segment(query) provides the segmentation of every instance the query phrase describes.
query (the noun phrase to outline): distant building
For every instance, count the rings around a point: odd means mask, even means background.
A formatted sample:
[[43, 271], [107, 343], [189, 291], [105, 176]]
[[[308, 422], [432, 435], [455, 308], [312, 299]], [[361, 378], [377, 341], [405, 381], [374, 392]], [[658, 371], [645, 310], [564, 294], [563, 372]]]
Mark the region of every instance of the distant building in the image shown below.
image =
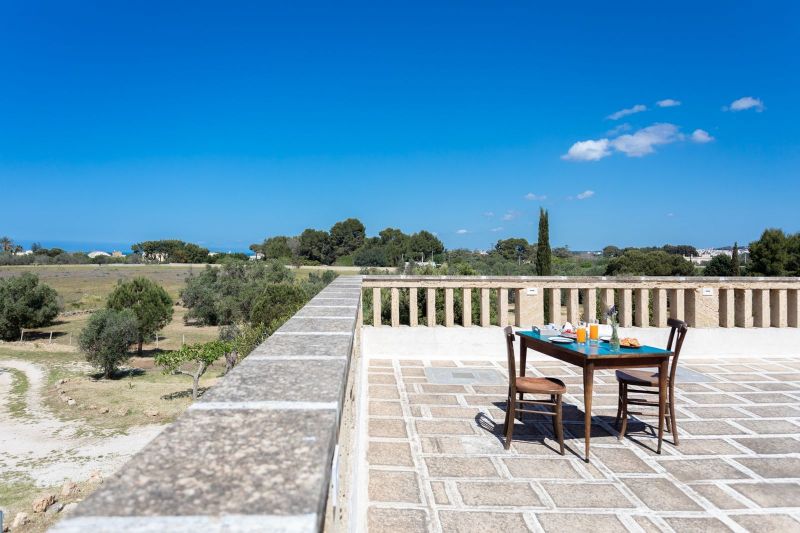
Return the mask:
[[115, 251], [112, 252], [111, 256], [114, 257], [124, 257], [124, 254], [120, 251], [115, 250]]
[[[716, 255], [727, 255], [728, 257], [732, 257], [732, 249], [725, 249], [707, 248], [705, 249], [697, 249], [698, 256], [684, 256], [684, 259], [696, 265], [704, 265], [710, 262]], [[740, 259], [744, 260], [749, 254], [749, 248], [740, 248], [739, 253]]]
[[100, 256], [111, 257], [111, 254], [108, 253], [103, 251], [93, 251], [86, 254], [89, 258], [93, 259]]
[[249, 260], [263, 260], [265, 257], [263, 253], [258, 252], [253, 255], [248, 256]]
[[23, 251], [17, 251], [13, 253], [13, 255], [22, 256], [30, 255], [34, 253], [33, 252], [32, 250], [25, 250]]

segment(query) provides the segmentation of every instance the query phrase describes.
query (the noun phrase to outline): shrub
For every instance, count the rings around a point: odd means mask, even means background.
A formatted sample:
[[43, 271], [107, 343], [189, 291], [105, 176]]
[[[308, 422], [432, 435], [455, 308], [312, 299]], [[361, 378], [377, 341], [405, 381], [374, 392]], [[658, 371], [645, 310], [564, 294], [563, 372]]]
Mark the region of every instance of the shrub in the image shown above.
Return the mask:
[[143, 277], [138, 277], [128, 282], [120, 283], [109, 296], [107, 302], [107, 308], [118, 310], [130, 309], [135, 313], [138, 327], [138, 353], [142, 354], [142, 345], [144, 341], [152, 339], [157, 332], [168, 324], [172, 318], [173, 311], [171, 298], [163, 288], [151, 280]]
[[87, 361], [101, 370], [105, 378], [111, 378], [121, 364], [127, 361], [130, 357], [127, 351], [130, 345], [138, 340], [138, 328], [136, 315], [129, 309], [121, 310], [105, 309], [93, 313], [89, 320], [87, 325], [81, 332], [78, 340], [80, 349], [86, 354]]
[[40, 282], [37, 276], [31, 273], [24, 273], [22, 275], [0, 280], [0, 338], [7, 340], [15, 340], [19, 338], [22, 328], [34, 328], [46, 326], [56, 317], [59, 311], [58, 297], [56, 291], [47, 285]]
[[271, 332], [278, 328], [280, 323], [295, 313], [304, 305], [307, 300], [306, 292], [299, 286], [282, 283], [266, 286], [261, 294], [254, 303], [250, 319], [251, 324], [265, 326]]

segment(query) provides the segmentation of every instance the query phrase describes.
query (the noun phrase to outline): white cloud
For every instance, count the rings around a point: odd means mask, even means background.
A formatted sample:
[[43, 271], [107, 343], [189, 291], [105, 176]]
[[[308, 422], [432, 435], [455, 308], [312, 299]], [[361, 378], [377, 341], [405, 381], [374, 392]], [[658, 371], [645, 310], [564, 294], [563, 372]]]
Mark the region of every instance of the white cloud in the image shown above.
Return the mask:
[[606, 136], [613, 137], [630, 130], [633, 127], [628, 123], [622, 123], [606, 132]]
[[528, 192], [524, 197], [524, 199], [531, 201], [541, 201], [546, 199], [548, 197], [545, 195], [537, 195], [531, 192]]
[[750, 109], [754, 109], [758, 112], [764, 111], [765, 107], [763, 103], [760, 99], [749, 96], [745, 96], [734, 101], [727, 107], [722, 109], [736, 112]]
[[565, 160], [586, 161], [597, 161], [612, 154], [607, 137], [602, 139], [581, 141], [574, 143], [570, 148], [567, 153], [560, 157]]
[[623, 117], [648, 110], [646, 106], [641, 104], [637, 104], [630, 108], [620, 110], [608, 116], [607, 118], [613, 120], [617, 120]]
[[514, 210], [509, 210], [502, 218], [504, 221], [508, 221], [513, 220], [520, 217], [521, 213], [518, 211]]
[[654, 146], [658, 145], [669, 144], [683, 139], [683, 135], [679, 133], [677, 126], [667, 123], [658, 123], [638, 130], [632, 134], [626, 134], [613, 139], [610, 143], [612, 147], [618, 151], [625, 153], [628, 157], [640, 157], [654, 152]]
[[656, 103], [657, 106], [662, 108], [680, 106], [681, 102], [677, 100], [671, 99], [667, 99], [661, 100]]
[[503, 230], [505, 228], [501, 227], [496, 227], [489, 230], [492, 232], [498, 232]]
[[484, 212], [483, 215], [484, 216], [488, 218], [491, 218], [495, 216], [494, 212], [488, 211], [486, 212]]
[[702, 144], [710, 142], [714, 140], [714, 137], [712, 136], [706, 131], [702, 129], [695, 129], [690, 137], [693, 142]]
[[460, 235], [461, 235], [469, 233], [469, 231], [465, 229], [460, 229], [455, 232]]
[[587, 199], [592, 197], [593, 195], [594, 197], [595, 192], [591, 190], [585, 190], [584, 192], [577, 194], [576, 198], [579, 200]]

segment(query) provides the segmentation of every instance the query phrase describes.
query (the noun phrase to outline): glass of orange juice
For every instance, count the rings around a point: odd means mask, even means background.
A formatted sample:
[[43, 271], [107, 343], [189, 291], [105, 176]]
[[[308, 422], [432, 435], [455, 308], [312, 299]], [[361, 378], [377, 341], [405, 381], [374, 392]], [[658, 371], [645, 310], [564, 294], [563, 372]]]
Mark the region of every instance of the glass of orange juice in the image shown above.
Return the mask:
[[599, 339], [599, 325], [595, 323], [589, 325], [589, 334], [590, 340], [594, 341], [598, 341]]
[[576, 339], [578, 343], [585, 343], [587, 339], [587, 332], [585, 327], [580, 327], [578, 328], [577, 329], [577, 339]]

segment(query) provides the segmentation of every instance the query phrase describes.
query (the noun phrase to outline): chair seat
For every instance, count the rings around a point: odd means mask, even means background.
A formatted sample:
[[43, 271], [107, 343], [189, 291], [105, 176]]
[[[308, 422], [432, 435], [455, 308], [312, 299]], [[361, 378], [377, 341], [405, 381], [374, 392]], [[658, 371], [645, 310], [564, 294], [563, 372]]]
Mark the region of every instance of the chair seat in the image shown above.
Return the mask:
[[567, 389], [565, 385], [560, 379], [545, 377], [516, 377], [516, 388], [518, 392], [537, 394], [565, 394]]
[[[659, 387], [659, 373], [657, 372], [645, 370], [616, 370], [616, 378], [618, 382], [622, 382], [630, 385], [652, 387]], [[669, 377], [667, 377], [667, 382], [669, 382]]]

